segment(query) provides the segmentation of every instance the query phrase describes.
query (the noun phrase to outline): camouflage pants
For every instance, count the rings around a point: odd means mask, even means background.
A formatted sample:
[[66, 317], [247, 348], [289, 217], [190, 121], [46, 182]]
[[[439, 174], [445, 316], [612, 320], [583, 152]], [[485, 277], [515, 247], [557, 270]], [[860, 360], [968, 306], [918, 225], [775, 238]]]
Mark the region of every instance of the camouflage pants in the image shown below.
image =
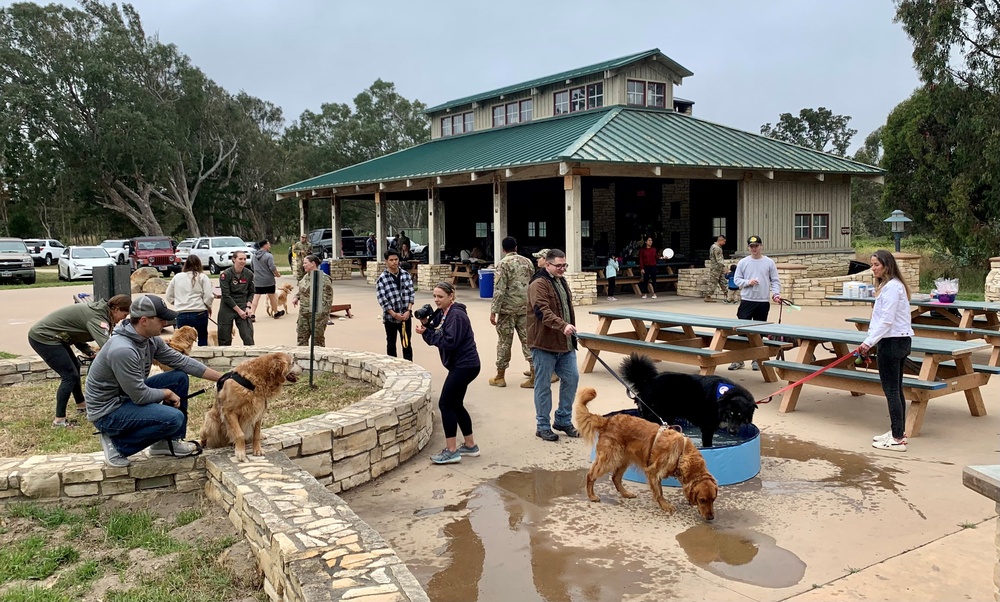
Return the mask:
[[721, 292], [723, 298], [726, 298], [728, 287], [728, 280], [723, 269], [710, 268], [707, 288], [704, 296], [711, 296], [715, 294], [717, 290]]
[[516, 332], [521, 343], [522, 352], [526, 361], [531, 362], [531, 355], [527, 347], [526, 315], [506, 314], [498, 314], [496, 328], [498, 336], [496, 365], [499, 370], [504, 370], [509, 366], [514, 333]]
[[[297, 345], [302, 346], [306, 346], [309, 344], [312, 314], [304, 311], [300, 311], [296, 324], [296, 329]], [[325, 329], [326, 331], [329, 312], [321, 312], [316, 314], [315, 325], [315, 346], [321, 347], [325, 346]]]

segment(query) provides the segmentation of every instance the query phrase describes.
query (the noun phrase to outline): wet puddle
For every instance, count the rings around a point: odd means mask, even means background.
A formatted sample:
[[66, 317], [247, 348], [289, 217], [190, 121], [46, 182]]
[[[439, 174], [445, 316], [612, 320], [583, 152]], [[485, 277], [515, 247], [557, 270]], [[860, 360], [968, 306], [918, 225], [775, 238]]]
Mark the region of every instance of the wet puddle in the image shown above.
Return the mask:
[[444, 526], [444, 533], [447, 543], [437, 552], [450, 559], [450, 564], [432, 576], [425, 587], [429, 597], [436, 602], [488, 600], [618, 602], [624, 595], [637, 595], [647, 590], [640, 582], [648, 577], [642, 563], [628, 560], [633, 555], [614, 544], [588, 549], [564, 545], [539, 529], [546, 524], [551, 505], [559, 498], [569, 496], [583, 497], [586, 470], [564, 471], [537, 470], [529, 472], [514, 471], [506, 473], [493, 482], [477, 487], [464, 504], [469, 514]]
[[723, 578], [762, 587], [775, 588], [792, 587], [803, 578], [806, 564], [789, 550], [777, 546], [774, 538], [746, 529], [721, 529], [705, 524], [699, 524], [677, 535], [676, 539], [693, 564]]

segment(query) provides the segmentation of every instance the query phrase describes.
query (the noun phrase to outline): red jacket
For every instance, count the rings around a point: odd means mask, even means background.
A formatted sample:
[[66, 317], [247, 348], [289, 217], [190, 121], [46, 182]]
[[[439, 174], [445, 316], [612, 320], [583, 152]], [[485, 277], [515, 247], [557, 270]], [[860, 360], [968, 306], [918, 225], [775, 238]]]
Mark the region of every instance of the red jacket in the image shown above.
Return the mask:
[[657, 262], [657, 250], [652, 247], [648, 248], [644, 247], [640, 249], [638, 254], [639, 258], [639, 264], [640, 268], [651, 267], [656, 266]]

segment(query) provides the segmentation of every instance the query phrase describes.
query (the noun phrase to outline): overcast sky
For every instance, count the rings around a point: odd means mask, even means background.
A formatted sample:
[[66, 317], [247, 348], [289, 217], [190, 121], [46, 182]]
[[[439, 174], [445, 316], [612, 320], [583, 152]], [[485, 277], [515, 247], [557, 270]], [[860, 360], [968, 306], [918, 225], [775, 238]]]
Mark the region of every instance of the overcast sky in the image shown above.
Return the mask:
[[616, 2], [536, 0], [504, 0], [492, 3], [397, 0], [134, 0], [147, 32], [176, 45], [213, 79], [231, 92], [242, 90], [280, 105], [288, 122], [326, 102], [348, 102], [378, 78], [393, 82], [404, 97], [434, 104], [656, 47], [695, 74], [675, 89], [675, 95], [695, 101], [694, 116], [754, 132], [783, 113], [822, 106], [852, 117], [851, 126], [858, 130], [851, 147], [858, 148], [867, 134], [884, 123], [888, 112], [919, 85], [911, 59], [912, 45], [894, 19], [892, 0], [620, 0]]

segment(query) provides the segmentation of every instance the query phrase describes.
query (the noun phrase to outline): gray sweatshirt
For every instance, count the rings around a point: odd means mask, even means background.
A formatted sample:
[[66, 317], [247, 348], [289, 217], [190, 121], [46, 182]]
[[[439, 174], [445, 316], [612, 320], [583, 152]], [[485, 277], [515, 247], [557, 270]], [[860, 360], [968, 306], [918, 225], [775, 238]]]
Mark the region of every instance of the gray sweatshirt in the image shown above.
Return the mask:
[[85, 395], [88, 421], [93, 422], [113, 412], [128, 399], [139, 405], [162, 402], [165, 394], [163, 389], [152, 389], [145, 384], [153, 358], [170, 367], [192, 376], [201, 377], [207, 369], [205, 365], [170, 348], [161, 337], [146, 338], [137, 333], [129, 321], [125, 320], [116, 328], [91, 365], [86, 381]]
[[273, 255], [268, 251], [261, 249], [255, 252], [251, 267], [254, 277], [254, 287], [267, 287], [274, 286], [276, 281], [274, 274], [277, 270]]
[[[780, 293], [781, 289], [777, 269], [773, 260], [766, 256], [756, 259], [751, 256], [746, 256], [738, 262], [734, 278], [734, 284], [741, 289], [741, 299], [746, 301], [763, 302], [769, 302], [774, 295]], [[758, 280], [758, 285], [750, 286], [749, 282], [754, 279]]]

